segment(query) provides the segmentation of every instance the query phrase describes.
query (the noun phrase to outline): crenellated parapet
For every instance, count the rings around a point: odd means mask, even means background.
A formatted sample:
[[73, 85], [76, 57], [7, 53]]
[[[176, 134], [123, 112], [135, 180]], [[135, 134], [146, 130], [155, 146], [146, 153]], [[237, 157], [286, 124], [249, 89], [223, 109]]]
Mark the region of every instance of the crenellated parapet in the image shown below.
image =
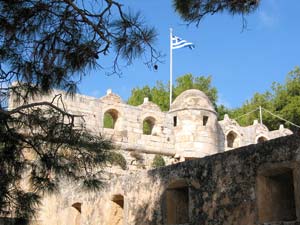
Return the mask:
[[[64, 103], [57, 102], [59, 107], [64, 107], [68, 112], [84, 116], [76, 122], [79, 123], [84, 122], [87, 130], [95, 134], [100, 134], [112, 140], [117, 148], [127, 151], [136, 151], [142, 153], [170, 156], [184, 160], [192, 158], [199, 158], [246, 145], [259, 143], [268, 140], [287, 135], [292, 134], [290, 130], [281, 126], [279, 130], [271, 131], [264, 125], [254, 121], [253, 125], [245, 127], [240, 126], [235, 120], [226, 115], [222, 121], [217, 121], [217, 114], [212, 103], [206, 95], [201, 91], [194, 89], [185, 91], [174, 100], [168, 112], [162, 112], [157, 105], [145, 98], [143, 103], [138, 106], [133, 106], [129, 105], [110, 89], [108, 89], [106, 95], [100, 98], [96, 98], [78, 94], [71, 96], [66, 95], [63, 91], [54, 90], [51, 95], [39, 97], [31, 101], [52, 101], [54, 96], [61, 95]], [[16, 107], [16, 103], [12, 99], [10, 102], [10, 108]], [[109, 125], [106, 124], [109, 119]]]
[[256, 144], [259, 143], [276, 138], [292, 134], [292, 131], [288, 129], [281, 125], [278, 130], [269, 131], [269, 130], [265, 125], [260, 123], [256, 120], [254, 120], [253, 124], [249, 126], [244, 127], [240, 126], [236, 120], [232, 119], [226, 114], [223, 120], [219, 122], [225, 136], [225, 150], [229, 150], [235, 148], [252, 144]]

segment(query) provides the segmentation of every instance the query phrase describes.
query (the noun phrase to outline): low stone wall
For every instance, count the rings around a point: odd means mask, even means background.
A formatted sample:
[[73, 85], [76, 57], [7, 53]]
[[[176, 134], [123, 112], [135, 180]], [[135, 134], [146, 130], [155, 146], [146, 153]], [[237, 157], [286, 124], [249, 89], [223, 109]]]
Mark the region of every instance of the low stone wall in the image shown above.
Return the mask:
[[[44, 206], [40, 212], [40, 218], [44, 224], [93, 225], [157, 225], [161, 224], [218, 225], [252, 225], [256, 224], [277, 225], [290, 224], [295, 225], [300, 223], [300, 177], [299, 173], [300, 155], [300, 137], [294, 135], [276, 139], [260, 144], [243, 147], [238, 149], [153, 170], [143, 171], [116, 177], [109, 180], [101, 191], [89, 194], [78, 191], [77, 187], [63, 184], [60, 195], [45, 197]], [[75, 204], [80, 205], [80, 212], [73, 209]]]

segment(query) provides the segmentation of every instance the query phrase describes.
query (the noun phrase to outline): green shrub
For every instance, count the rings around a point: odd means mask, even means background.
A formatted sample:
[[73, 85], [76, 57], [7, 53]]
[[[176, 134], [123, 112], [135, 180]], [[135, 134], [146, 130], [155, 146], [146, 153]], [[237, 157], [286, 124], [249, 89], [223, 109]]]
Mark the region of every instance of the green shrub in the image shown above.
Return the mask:
[[155, 155], [155, 157], [153, 159], [152, 166], [153, 168], [157, 168], [160, 167], [165, 166], [165, 162], [162, 156], [160, 155]]

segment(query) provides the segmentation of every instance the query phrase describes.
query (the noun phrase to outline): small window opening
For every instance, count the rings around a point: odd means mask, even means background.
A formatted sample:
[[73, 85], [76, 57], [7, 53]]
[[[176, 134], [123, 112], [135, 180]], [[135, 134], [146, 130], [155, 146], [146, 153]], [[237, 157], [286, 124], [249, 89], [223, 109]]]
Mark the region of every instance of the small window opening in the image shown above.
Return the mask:
[[286, 221], [292, 221], [296, 220], [296, 212], [294, 190], [294, 184], [293, 173], [292, 169], [288, 168], [283, 168], [272, 171], [269, 171], [267, 175], [257, 177], [257, 189], [258, 203], [259, 219], [261, 223], [271, 222]]
[[203, 116], [203, 126], [206, 126], [208, 121], [209, 116], [208, 118], [208, 116]]
[[104, 113], [103, 123], [103, 127], [105, 128], [114, 129], [118, 118], [118, 111], [113, 109], [109, 110]]
[[155, 119], [151, 117], [146, 118], [143, 122], [143, 134], [147, 135], [151, 135], [153, 130], [153, 128], [155, 124]]
[[167, 224], [182, 224], [189, 223], [189, 190], [187, 185], [188, 184], [179, 182], [178, 184], [175, 183], [167, 189], [166, 194], [167, 219]]
[[173, 119], [173, 126], [176, 127], [177, 125], [177, 116], [174, 116]]
[[227, 142], [227, 147], [230, 148], [234, 148], [239, 147], [238, 140], [238, 136], [235, 132], [231, 131], [227, 134], [226, 138]]

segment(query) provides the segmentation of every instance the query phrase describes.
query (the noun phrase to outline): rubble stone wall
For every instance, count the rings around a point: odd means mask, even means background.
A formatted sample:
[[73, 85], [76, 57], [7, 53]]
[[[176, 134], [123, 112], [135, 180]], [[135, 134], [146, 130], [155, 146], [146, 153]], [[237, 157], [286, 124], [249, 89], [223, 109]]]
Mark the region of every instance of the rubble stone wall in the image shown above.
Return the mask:
[[[44, 206], [41, 210], [39, 219], [43, 225], [50, 225], [60, 224], [77, 225], [75, 220], [79, 218], [82, 225], [106, 225], [117, 224], [121, 221], [123, 225], [161, 225], [165, 224], [214, 225], [253, 225], [260, 224], [275, 225], [284, 224], [295, 225], [300, 223], [300, 136], [292, 135], [255, 145], [248, 146], [202, 158], [188, 161], [157, 169], [137, 172], [120, 176], [113, 175], [109, 178], [101, 191], [89, 194], [78, 191], [77, 187], [66, 183], [62, 186], [60, 194], [45, 198]], [[73, 209], [73, 218], [68, 218], [63, 215], [76, 203], [81, 203], [81, 212], [76, 214]], [[116, 203], [119, 208], [116, 212]], [[70, 223], [66, 223], [66, 218]]]

